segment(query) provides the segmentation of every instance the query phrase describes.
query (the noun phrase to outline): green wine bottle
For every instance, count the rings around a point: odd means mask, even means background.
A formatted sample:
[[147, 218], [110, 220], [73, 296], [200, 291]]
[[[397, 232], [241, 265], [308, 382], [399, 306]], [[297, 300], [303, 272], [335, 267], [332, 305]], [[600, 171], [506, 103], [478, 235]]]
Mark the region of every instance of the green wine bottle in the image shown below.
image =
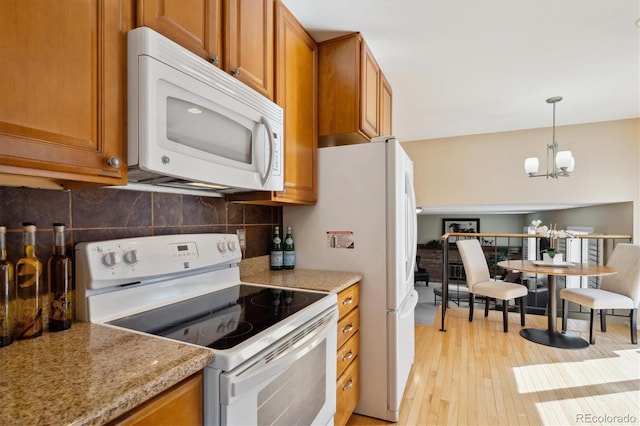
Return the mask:
[[283, 254], [282, 241], [280, 237], [279, 226], [275, 226], [274, 234], [271, 245], [270, 264], [271, 270], [278, 270], [282, 269], [283, 265]]
[[295, 265], [295, 248], [294, 241], [292, 235], [292, 231], [290, 226], [288, 226], [284, 242], [283, 257], [283, 269], [294, 269]]

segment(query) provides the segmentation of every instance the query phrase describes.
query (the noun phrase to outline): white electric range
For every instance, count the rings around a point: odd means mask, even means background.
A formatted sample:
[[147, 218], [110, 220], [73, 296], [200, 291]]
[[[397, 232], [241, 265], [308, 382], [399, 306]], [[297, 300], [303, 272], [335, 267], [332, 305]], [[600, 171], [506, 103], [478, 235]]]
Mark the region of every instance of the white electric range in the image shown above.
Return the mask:
[[335, 390], [337, 323], [336, 295], [307, 290], [242, 283], [239, 276], [240, 249], [237, 236], [232, 234], [180, 234], [80, 243], [76, 245], [76, 319], [122, 328], [208, 348], [214, 352], [214, 360], [204, 370], [204, 420], [207, 425], [306, 424], [332, 424], [335, 411]]

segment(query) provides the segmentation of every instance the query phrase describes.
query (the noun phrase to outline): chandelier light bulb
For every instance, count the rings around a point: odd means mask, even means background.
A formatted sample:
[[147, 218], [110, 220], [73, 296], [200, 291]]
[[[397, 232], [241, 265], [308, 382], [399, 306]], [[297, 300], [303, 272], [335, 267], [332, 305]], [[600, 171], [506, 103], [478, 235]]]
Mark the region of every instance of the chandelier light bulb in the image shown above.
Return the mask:
[[525, 165], [524, 163], [525, 171], [528, 174], [534, 174], [538, 172], [539, 168], [539, 163], [538, 158], [534, 157], [530, 157], [525, 160]]
[[561, 169], [563, 170], [567, 170], [567, 172], [571, 164], [573, 159], [571, 152], [571, 151], [566, 150], [568, 151], [560, 151], [557, 153], [555, 161], [556, 161], [556, 166]]

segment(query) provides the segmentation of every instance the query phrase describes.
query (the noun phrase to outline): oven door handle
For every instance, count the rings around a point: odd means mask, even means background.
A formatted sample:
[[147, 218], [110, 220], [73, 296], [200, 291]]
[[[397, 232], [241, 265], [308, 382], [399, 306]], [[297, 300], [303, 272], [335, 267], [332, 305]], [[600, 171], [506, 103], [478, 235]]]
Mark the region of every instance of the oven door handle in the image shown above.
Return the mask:
[[[336, 308], [326, 317], [327, 321], [318, 329], [292, 344], [289, 348], [272, 358], [266, 359], [263, 356], [256, 360], [247, 360], [247, 368], [238, 367], [237, 372], [232, 371], [221, 375], [221, 388], [229, 389], [229, 395], [221, 395], [222, 398], [229, 397], [236, 397], [260, 384], [273, 378], [297, 360], [301, 358], [314, 349], [324, 341], [331, 332], [337, 334], [337, 325], [338, 313]], [[229, 401], [220, 401], [227, 404]]]

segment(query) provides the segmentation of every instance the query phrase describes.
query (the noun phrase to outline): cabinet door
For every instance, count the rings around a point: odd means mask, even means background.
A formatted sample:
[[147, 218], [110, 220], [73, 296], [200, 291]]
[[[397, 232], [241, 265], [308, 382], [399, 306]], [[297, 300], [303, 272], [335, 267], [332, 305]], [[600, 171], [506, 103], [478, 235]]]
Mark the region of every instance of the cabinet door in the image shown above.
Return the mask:
[[201, 425], [203, 421], [203, 372], [195, 374], [179, 383], [138, 407], [109, 423], [108, 426], [126, 426], [135, 425], [139, 426], [182, 425]]
[[277, 200], [301, 203], [314, 203], [317, 197], [316, 170], [317, 134], [317, 72], [318, 66], [317, 47], [314, 41], [286, 7], [278, 0], [276, 8], [276, 101], [284, 110], [284, 181], [285, 191], [276, 193]]
[[382, 72], [380, 74], [381, 79], [380, 98], [380, 113], [379, 117], [380, 127], [380, 135], [392, 135], [392, 88]]
[[274, 95], [274, 0], [225, 0], [225, 29], [224, 68], [243, 82], [272, 100]]
[[147, 26], [216, 65], [220, 66], [220, 59], [222, 48], [222, 19], [221, 0], [139, 0], [137, 6], [137, 26]]
[[[131, 28], [133, 12], [131, 0], [70, 1], [26, 0], [1, 0], [0, 5], [0, 56], [3, 62], [0, 71], [0, 173], [41, 177], [56, 181], [73, 182], [86, 182], [115, 185], [125, 183], [127, 169], [124, 158], [126, 138], [125, 120], [126, 108], [126, 32]], [[109, 166], [110, 158], [117, 158], [120, 162], [119, 167], [113, 160]]]
[[363, 39], [361, 46], [361, 52], [362, 56], [361, 63], [361, 130], [370, 138], [380, 135], [379, 131], [378, 110], [378, 105], [380, 86], [380, 69], [373, 55]]

